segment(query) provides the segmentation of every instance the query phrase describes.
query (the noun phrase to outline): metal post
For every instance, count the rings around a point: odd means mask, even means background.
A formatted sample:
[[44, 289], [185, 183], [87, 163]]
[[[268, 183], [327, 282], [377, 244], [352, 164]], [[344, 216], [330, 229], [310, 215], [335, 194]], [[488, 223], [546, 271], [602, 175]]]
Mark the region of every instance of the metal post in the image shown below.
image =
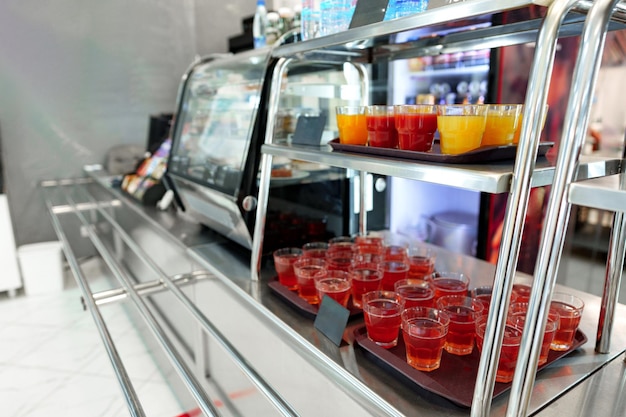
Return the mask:
[[524, 331], [507, 411], [507, 416], [526, 416], [531, 391], [534, 384], [539, 353], [553, 289], [555, 284], [559, 261], [563, 246], [571, 206], [568, 201], [566, 190], [574, 179], [578, 160], [587, 129], [593, 89], [599, 68], [610, 14], [618, 0], [596, 0], [592, 6], [587, 17], [581, 38], [581, 44], [573, 77], [556, 167], [539, 250], [538, 259], [534, 274], [534, 281], [525, 324]]

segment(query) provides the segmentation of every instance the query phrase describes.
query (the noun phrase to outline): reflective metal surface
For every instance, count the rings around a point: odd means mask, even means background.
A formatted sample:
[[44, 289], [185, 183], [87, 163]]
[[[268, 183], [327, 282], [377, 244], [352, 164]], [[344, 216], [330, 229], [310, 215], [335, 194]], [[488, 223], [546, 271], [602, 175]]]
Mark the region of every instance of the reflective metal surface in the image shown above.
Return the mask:
[[619, 174], [573, 183], [569, 186], [569, 200], [571, 204], [586, 206], [601, 209], [612, 211], [626, 211], [626, 173]]

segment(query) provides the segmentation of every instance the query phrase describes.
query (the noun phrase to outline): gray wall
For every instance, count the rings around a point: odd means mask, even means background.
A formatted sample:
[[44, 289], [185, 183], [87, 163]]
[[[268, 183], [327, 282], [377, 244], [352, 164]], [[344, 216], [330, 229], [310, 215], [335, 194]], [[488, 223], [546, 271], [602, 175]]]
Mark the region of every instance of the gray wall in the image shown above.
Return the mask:
[[195, 56], [227, 51], [227, 37], [241, 33], [241, 17], [253, 15], [255, 0], [229, 0], [225, 5], [214, 0], [0, 0], [0, 134], [5, 174], [5, 187], [9, 200], [17, 246], [56, 238], [37, 188], [39, 180], [80, 176], [84, 164], [102, 163], [109, 148], [121, 144], [146, 144], [149, 114], [174, 111], [177, 89], [181, 77]]

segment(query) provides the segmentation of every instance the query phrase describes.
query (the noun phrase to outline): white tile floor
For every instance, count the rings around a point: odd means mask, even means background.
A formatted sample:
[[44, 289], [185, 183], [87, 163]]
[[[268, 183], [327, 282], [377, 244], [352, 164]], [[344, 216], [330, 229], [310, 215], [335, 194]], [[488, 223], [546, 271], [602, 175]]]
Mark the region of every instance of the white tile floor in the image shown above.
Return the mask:
[[[13, 299], [4, 294], [0, 296], [0, 415], [10, 417], [115, 417], [129, 415], [121, 390], [91, 315], [82, 310], [79, 290], [71, 278], [66, 280], [66, 289], [61, 293], [25, 296], [21, 290]], [[179, 416], [184, 412], [154, 361], [150, 352], [134, 330], [123, 309], [105, 306], [101, 310], [106, 322], [115, 321], [115, 326], [107, 325], [147, 416], [166, 417]]]
[[[122, 393], [91, 315], [83, 310], [80, 301], [80, 292], [68, 272], [63, 293], [25, 296], [21, 290], [14, 299], [0, 293], [0, 416], [19, 417], [115, 417], [129, 415]], [[155, 364], [153, 356], [122, 309], [112, 305], [101, 308], [106, 323], [116, 322], [109, 328], [147, 416], [166, 417], [180, 416], [184, 411], [162, 375], [168, 373]], [[593, 261], [583, 257], [566, 256], [561, 263], [560, 283], [601, 296], [604, 274], [604, 258]], [[97, 291], [99, 263], [93, 260], [83, 263], [83, 270], [90, 278], [91, 289]], [[626, 303], [626, 286], [622, 286], [620, 302]]]

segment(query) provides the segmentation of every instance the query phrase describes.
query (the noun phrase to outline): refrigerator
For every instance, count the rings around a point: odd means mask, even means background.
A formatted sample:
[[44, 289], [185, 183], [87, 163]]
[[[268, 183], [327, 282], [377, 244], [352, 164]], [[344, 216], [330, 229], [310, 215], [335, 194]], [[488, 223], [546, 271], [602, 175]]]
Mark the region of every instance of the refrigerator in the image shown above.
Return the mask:
[[[534, 43], [527, 43], [494, 49], [483, 49], [392, 61], [389, 65], [389, 104], [432, 103], [436, 104], [483, 103], [524, 103], [528, 79], [534, 53]], [[503, 220], [508, 194], [490, 194], [396, 178], [391, 178], [389, 194], [389, 220], [391, 229], [407, 234], [415, 239], [429, 242], [494, 263], [497, 259]], [[547, 155], [553, 155], [558, 147], [579, 38], [571, 37], [559, 40], [548, 98], [549, 111], [541, 140], [556, 142]], [[548, 199], [549, 186], [532, 189], [517, 270], [533, 273], [537, 253], [545, 205]], [[498, 19], [508, 19], [505, 14], [467, 23], [478, 29], [493, 24]], [[399, 43], [421, 38], [425, 34], [414, 31], [397, 35]], [[520, 13], [541, 17], [542, 9], [532, 7], [515, 12], [518, 19]], [[441, 239], [441, 229], [450, 233], [450, 239]], [[449, 28], [453, 32], [459, 28]]]

